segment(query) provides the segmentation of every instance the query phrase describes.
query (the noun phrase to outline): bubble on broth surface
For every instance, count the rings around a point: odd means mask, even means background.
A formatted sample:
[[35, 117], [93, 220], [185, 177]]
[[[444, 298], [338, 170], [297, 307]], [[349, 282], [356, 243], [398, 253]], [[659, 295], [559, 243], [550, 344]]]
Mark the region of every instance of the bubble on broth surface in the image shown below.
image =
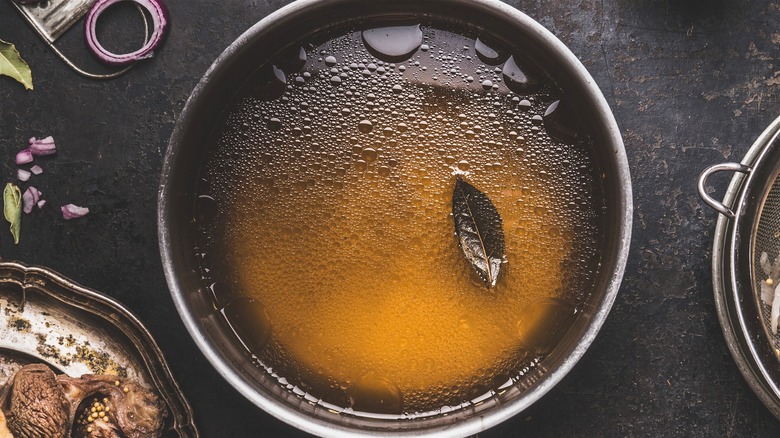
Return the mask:
[[576, 140], [577, 134], [572, 117], [571, 110], [565, 102], [558, 100], [551, 103], [546, 110], [543, 117], [544, 124], [547, 131], [551, 137], [562, 142], [571, 142]]
[[272, 65], [262, 69], [251, 79], [250, 92], [254, 97], [264, 100], [272, 100], [280, 97], [285, 93], [287, 82], [285, 72], [276, 66]]
[[520, 66], [515, 59], [515, 56], [510, 56], [503, 66], [502, 72], [504, 81], [509, 89], [521, 95], [531, 94], [538, 91], [543, 84], [538, 75], [532, 68], [526, 65]]
[[303, 47], [295, 46], [283, 52], [276, 60], [275, 64], [283, 71], [289, 74], [300, 72], [307, 62], [307, 53]]
[[407, 59], [421, 46], [423, 37], [420, 25], [413, 25], [409, 26], [398, 26], [384, 27], [365, 30], [361, 33], [366, 48], [371, 54], [384, 61], [391, 62], [403, 61]]
[[389, 380], [373, 374], [369, 374], [362, 377], [348, 387], [346, 391], [349, 402], [351, 408], [360, 411], [387, 414], [402, 414], [402, 395], [398, 386]]
[[260, 352], [266, 345], [271, 337], [272, 331], [271, 323], [262, 303], [254, 298], [248, 298], [242, 297], [231, 301], [224, 307], [223, 312], [226, 318], [231, 324], [239, 337], [251, 352]]
[[557, 298], [547, 298], [532, 302], [521, 312], [517, 324], [520, 340], [524, 347], [534, 354], [541, 356], [549, 354], [563, 337], [568, 329], [575, 315], [576, 310], [571, 303]]
[[505, 61], [508, 55], [505, 51], [501, 50], [497, 44], [490, 42], [486, 42], [481, 38], [475, 38], [474, 47], [477, 57], [488, 65], [499, 65]]

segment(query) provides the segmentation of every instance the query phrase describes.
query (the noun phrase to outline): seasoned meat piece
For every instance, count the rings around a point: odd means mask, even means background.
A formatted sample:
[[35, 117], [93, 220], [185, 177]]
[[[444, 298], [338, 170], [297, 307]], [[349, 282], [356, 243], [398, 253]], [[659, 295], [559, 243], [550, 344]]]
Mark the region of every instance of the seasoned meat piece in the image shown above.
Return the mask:
[[0, 438], [13, 438], [13, 436], [10, 431], [7, 427], [5, 416], [0, 408]]
[[0, 390], [0, 438], [83, 438], [157, 438], [161, 436], [165, 419], [168, 414], [164, 404], [157, 395], [136, 382], [105, 375], [85, 375], [80, 378], [72, 378], [66, 375], [55, 376], [54, 372], [45, 364], [33, 364], [21, 368]]
[[102, 402], [96, 398], [92, 403], [84, 403], [85, 407], [76, 419], [73, 436], [76, 438], [125, 438], [116, 422], [110, 407], [106, 404], [108, 398], [104, 398]]
[[95, 422], [89, 425], [78, 425], [74, 430], [74, 437], [79, 438], [124, 438], [117, 426], [116, 426], [107, 422]]
[[[84, 375], [80, 378], [72, 378], [65, 375], [61, 375], [56, 378], [65, 391], [65, 396], [69, 400], [71, 408], [71, 421], [75, 420], [79, 406], [86, 399], [98, 396], [103, 398], [103, 404], [110, 413], [104, 417], [96, 418], [95, 423], [114, 423], [126, 438], [156, 438], [161, 436], [167, 411], [162, 401], [151, 391], [132, 381], [119, 379], [113, 376], [99, 375]], [[116, 435], [93, 435], [99, 437], [108, 437]], [[99, 431], [101, 433], [110, 431], [107, 429]], [[94, 426], [92, 432], [98, 432]]]
[[44, 364], [31, 364], [23, 367], [10, 379], [0, 394], [0, 408], [6, 413], [8, 428], [16, 438], [63, 438], [69, 435], [69, 407], [62, 388], [56, 379], [54, 372]]
[[114, 417], [114, 412], [108, 404], [108, 398], [103, 398], [101, 402], [100, 397], [94, 397], [81, 403], [80, 411], [77, 416], [75, 422], [73, 436], [75, 438], [125, 438], [118, 426]]

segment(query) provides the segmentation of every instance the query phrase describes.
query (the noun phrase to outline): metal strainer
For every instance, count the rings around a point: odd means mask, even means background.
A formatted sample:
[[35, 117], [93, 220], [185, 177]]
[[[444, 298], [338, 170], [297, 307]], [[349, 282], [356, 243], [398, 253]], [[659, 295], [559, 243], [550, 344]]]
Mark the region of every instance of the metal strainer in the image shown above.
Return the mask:
[[[713, 283], [717, 312], [726, 341], [738, 367], [756, 394], [774, 415], [780, 419], [780, 328], [776, 334], [772, 328], [771, 306], [775, 290], [780, 284], [780, 170], [780, 117], [761, 134], [740, 163], [722, 163], [710, 167], [701, 174], [698, 183], [699, 194], [705, 202], [720, 213], [717, 224], [713, 247]], [[714, 174], [723, 171], [735, 172], [722, 203], [714, 199], [707, 193], [707, 179]], [[762, 299], [762, 294], [768, 294], [768, 299]]]
[[757, 224], [752, 253], [753, 277], [753, 284], [760, 315], [776, 355], [780, 358], [780, 330], [778, 330], [778, 309], [780, 309], [780, 180], [776, 174], [772, 178], [772, 182], [766, 195]]

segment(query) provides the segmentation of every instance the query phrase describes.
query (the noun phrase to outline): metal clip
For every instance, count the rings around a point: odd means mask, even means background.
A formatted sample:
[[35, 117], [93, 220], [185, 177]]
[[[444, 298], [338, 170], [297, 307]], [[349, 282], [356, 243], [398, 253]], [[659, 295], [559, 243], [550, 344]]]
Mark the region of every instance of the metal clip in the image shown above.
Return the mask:
[[[133, 65], [128, 66], [112, 73], [100, 74], [88, 72], [79, 67], [55, 46], [54, 42], [87, 13], [96, 0], [45, 0], [38, 4], [30, 4], [26, 5], [20, 4], [13, 0], [11, 2], [49, 47], [61, 58], [63, 62], [80, 75], [94, 79], [108, 79], [117, 77], [127, 72]], [[149, 39], [149, 27], [147, 19], [141, 7], [136, 5], [144, 21], [144, 41]]]

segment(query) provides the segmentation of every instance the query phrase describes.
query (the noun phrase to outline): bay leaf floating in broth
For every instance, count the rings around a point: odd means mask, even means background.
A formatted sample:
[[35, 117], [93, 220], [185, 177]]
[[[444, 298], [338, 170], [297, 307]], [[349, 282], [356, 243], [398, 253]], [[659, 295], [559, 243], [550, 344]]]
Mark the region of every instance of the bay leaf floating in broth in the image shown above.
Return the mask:
[[452, 203], [452, 210], [456, 234], [460, 248], [466, 259], [478, 274], [488, 288], [492, 288], [496, 286], [500, 269], [505, 257], [505, 243], [502, 219], [494, 205], [487, 196], [475, 187], [468, 183], [459, 175], [456, 180]]

